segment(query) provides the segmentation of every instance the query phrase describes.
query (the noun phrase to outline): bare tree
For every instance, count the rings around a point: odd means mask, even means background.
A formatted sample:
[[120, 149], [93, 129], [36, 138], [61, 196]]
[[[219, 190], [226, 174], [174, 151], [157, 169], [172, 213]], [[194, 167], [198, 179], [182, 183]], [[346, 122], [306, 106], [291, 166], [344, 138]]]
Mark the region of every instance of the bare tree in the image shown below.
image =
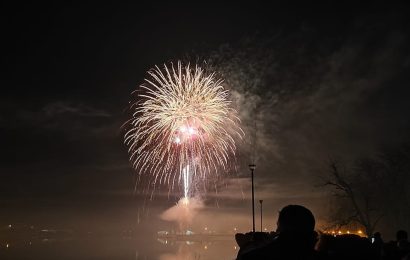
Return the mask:
[[383, 150], [379, 155], [373, 158], [361, 158], [355, 161], [352, 166], [348, 168], [345, 164], [339, 163], [332, 159], [328, 164], [328, 168], [324, 183], [333, 193], [337, 206], [332, 210], [337, 213], [333, 220], [337, 225], [347, 225], [353, 222], [357, 222], [365, 228], [365, 232], [368, 236], [372, 235], [381, 220], [390, 229], [410, 229], [410, 147], [407, 143], [400, 146]]
[[[334, 194], [338, 199], [340, 206], [348, 206], [342, 210], [348, 214], [338, 214], [339, 218], [335, 221], [340, 225], [346, 225], [352, 222], [357, 222], [365, 228], [365, 232], [367, 236], [371, 236], [375, 229], [383, 214], [380, 210], [373, 206], [374, 198], [371, 191], [371, 187], [365, 183], [363, 178], [358, 178], [357, 174], [349, 176], [346, 171], [346, 167], [339, 165], [336, 161], [332, 160], [329, 164], [329, 178], [324, 184], [333, 188], [335, 192]], [[344, 203], [340, 200], [344, 200], [348, 203]]]

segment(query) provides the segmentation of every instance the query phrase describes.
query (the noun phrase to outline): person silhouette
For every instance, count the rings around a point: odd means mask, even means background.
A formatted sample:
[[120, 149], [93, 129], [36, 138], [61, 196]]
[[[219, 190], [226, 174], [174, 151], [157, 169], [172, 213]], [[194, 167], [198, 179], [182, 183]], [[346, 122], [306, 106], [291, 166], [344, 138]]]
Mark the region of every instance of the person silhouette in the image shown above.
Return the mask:
[[380, 232], [376, 232], [373, 234], [372, 241], [372, 248], [375, 254], [376, 253], [377, 255], [379, 260], [381, 258], [383, 251], [384, 243]]
[[403, 230], [399, 230], [396, 234], [397, 248], [400, 259], [409, 254], [410, 252], [410, 243], [408, 240], [408, 236], [407, 231]]
[[315, 243], [317, 242], [317, 234], [314, 230], [315, 226], [315, 218], [310, 210], [300, 205], [287, 205], [279, 213], [277, 224], [276, 236], [269, 242], [251, 250], [243, 250], [238, 253], [237, 260], [275, 259], [307, 259], [321, 259], [319, 253], [314, 250]]

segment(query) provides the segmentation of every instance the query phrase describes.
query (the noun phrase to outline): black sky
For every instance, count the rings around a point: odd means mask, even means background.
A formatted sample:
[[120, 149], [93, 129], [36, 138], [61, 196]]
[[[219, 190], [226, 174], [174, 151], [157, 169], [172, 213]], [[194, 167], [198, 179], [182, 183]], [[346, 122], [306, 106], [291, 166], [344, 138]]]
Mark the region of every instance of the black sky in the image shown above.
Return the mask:
[[[240, 97], [254, 98], [261, 108], [260, 152], [261, 176], [271, 181], [260, 187], [262, 196], [272, 196], [270, 189], [275, 189], [276, 205], [288, 202], [295, 189], [304, 191], [295, 197], [319, 207], [321, 199], [309, 186], [314, 183], [314, 172], [321, 167], [320, 162], [328, 154], [343, 154], [350, 158], [350, 151], [373, 152], [381, 143], [401, 142], [409, 128], [409, 30], [408, 9], [406, 5], [388, 6], [299, 6], [253, 3], [219, 3], [215, 2], [151, 4], [136, 3], [86, 4], [72, 2], [48, 4], [47, 3], [14, 4], [2, 6], [2, 57], [5, 67], [1, 76], [0, 117], [1, 150], [0, 155], [0, 225], [11, 221], [32, 222], [73, 223], [82, 218], [101, 216], [120, 222], [124, 216], [135, 217], [136, 208], [143, 202], [133, 192], [135, 181], [122, 140], [120, 128], [125, 121], [130, 94], [143, 79], [146, 71], [154, 65], [190, 56], [225, 58], [227, 64], [215, 64], [223, 68], [233, 68], [247, 59], [236, 63], [223, 46], [233, 51], [235, 57], [249, 57], [250, 65], [258, 68], [264, 61], [258, 57], [273, 57], [266, 72], [257, 74], [262, 83], [257, 86], [235, 84], [235, 79], [227, 79], [231, 89]], [[249, 120], [245, 103], [237, 102], [244, 121]], [[159, 198], [155, 203], [164, 207], [175, 202]], [[278, 166], [271, 168], [270, 158], [275, 158]], [[281, 171], [272, 178], [269, 169]], [[307, 186], [300, 186], [304, 178], [309, 178]], [[328, 109], [337, 109], [336, 117]], [[367, 132], [370, 138], [362, 141]], [[62, 214], [69, 219], [61, 220]]]

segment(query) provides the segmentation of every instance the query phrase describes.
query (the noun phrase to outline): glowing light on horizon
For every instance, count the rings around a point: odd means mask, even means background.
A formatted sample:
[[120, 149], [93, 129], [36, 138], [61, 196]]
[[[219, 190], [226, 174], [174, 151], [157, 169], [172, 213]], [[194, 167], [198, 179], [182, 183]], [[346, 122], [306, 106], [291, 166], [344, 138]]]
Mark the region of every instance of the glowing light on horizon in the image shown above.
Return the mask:
[[228, 91], [222, 86], [223, 80], [216, 78], [214, 73], [208, 74], [198, 66], [183, 65], [179, 61], [177, 67], [164, 65], [162, 69], [157, 66], [148, 72], [149, 77], [137, 90], [138, 98], [132, 105], [133, 115], [129, 123], [130, 128], [125, 134], [124, 141], [127, 146], [134, 169], [140, 174], [145, 174], [151, 176], [150, 181], [154, 187], [156, 183], [168, 185], [172, 189], [176, 183], [182, 183], [185, 199], [190, 197], [192, 183], [201, 180], [206, 181], [210, 175], [218, 176], [220, 170], [226, 171], [230, 163], [230, 157], [236, 153], [235, 138], [242, 138], [243, 134], [236, 111], [230, 107], [231, 103], [228, 99]]
[[188, 206], [189, 202], [189, 197], [183, 197], [181, 200], [181, 201], [184, 206]]

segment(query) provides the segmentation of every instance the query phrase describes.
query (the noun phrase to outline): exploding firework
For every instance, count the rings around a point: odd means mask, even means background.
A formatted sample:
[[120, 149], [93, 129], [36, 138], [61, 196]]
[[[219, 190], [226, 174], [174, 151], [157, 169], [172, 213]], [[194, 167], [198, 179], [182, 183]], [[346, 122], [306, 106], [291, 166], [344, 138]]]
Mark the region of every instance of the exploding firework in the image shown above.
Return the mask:
[[130, 121], [130, 128], [125, 135], [125, 142], [129, 149], [130, 159], [139, 174], [147, 174], [151, 176], [151, 183], [165, 184], [172, 188], [177, 183], [183, 183], [184, 197], [188, 198], [192, 191], [191, 184], [206, 180], [210, 176], [219, 175], [218, 171], [227, 171], [235, 151], [235, 139], [243, 136], [236, 113], [228, 99], [228, 91], [222, 85], [223, 81], [216, 78], [214, 73], [207, 74], [200, 66], [191, 67], [190, 65], [184, 66], [179, 61], [176, 68], [172, 64], [161, 69], [157, 66], [148, 72], [149, 76], [137, 90], [138, 96], [132, 107], [133, 115]]

